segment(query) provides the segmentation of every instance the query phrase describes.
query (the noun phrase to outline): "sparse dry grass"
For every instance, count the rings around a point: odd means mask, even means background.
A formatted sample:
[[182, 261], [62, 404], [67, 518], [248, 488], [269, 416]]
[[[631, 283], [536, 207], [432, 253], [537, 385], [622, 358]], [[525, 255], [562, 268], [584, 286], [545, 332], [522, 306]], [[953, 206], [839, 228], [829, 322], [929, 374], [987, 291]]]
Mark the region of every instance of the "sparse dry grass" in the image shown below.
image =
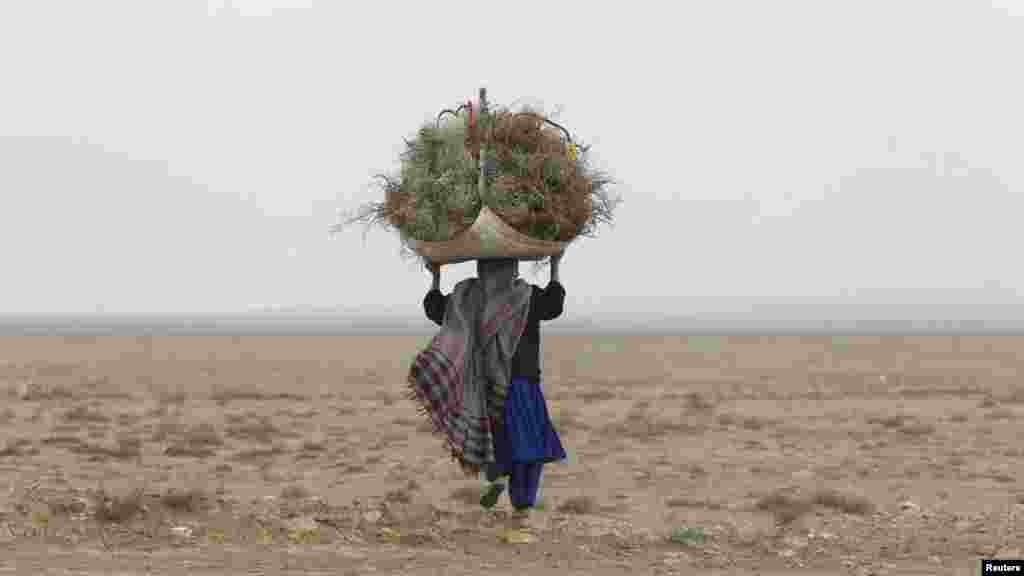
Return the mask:
[[108, 493], [101, 487], [95, 498], [95, 505], [94, 518], [101, 524], [124, 524], [136, 518], [143, 510], [143, 501], [145, 490], [140, 488], [126, 494], [116, 495]]
[[686, 466], [686, 471], [688, 475], [695, 478], [708, 476], [707, 470], [700, 464], [696, 463], [692, 463]]
[[69, 434], [55, 434], [50, 436], [46, 437], [41, 440], [41, 444], [48, 446], [66, 446], [81, 444], [81, 439], [76, 436]]
[[549, 415], [551, 419], [552, 427], [560, 434], [567, 434], [575, 430], [588, 430], [589, 426], [577, 410], [559, 405], [559, 407], [554, 413]]
[[87, 405], [78, 405], [73, 408], [65, 412], [63, 416], [64, 420], [68, 422], [84, 423], [107, 423], [111, 421], [110, 417]]
[[711, 502], [706, 500], [696, 499], [684, 496], [670, 498], [665, 501], [665, 506], [668, 508], [701, 508], [713, 510], [722, 509], [722, 504], [715, 502]]
[[139, 437], [132, 435], [122, 435], [117, 438], [114, 449], [109, 452], [110, 456], [117, 459], [126, 459], [141, 458], [143, 442]]
[[84, 513], [87, 509], [87, 503], [82, 499], [69, 495], [56, 495], [46, 500], [47, 508], [51, 517], [65, 517]]
[[994, 397], [990, 396], [987, 396], [979, 402], [978, 407], [983, 408], [993, 408], [998, 405], [998, 401]]
[[281, 431], [273, 424], [272, 420], [266, 417], [261, 417], [255, 420], [251, 420], [235, 424], [229, 425], [227, 429], [227, 435], [234, 439], [249, 441], [254, 441], [260, 443], [269, 444], [282, 435]]
[[208, 501], [209, 497], [203, 490], [195, 488], [181, 490], [177, 489], [171, 489], [164, 492], [160, 498], [160, 504], [166, 509], [177, 512], [181, 512], [196, 513], [202, 511], [204, 507], [204, 503]]
[[16, 447], [8, 443], [5, 443], [4, 447], [0, 447], [0, 458], [16, 456], [19, 456], [20, 454]]
[[921, 437], [932, 435], [937, 431], [933, 424], [925, 422], [916, 422], [912, 421], [906, 423], [900, 428], [900, 432], [908, 436]]
[[812, 509], [812, 505], [808, 500], [780, 491], [774, 491], [758, 499], [755, 505], [756, 509], [762, 511], [771, 513], [779, 524], [790, 524], [801, 517]]
[[7, 439], [0, 448], [0, 458], [9, 457], [21, 457], [38, 454], [38, 451], [31, 440], [26, 438], [16, 438], [12, 439]]
[[716, 405], [698, 392], [691, 392], [685, 395], [685, 406], [688, 411], [698, 413], [705, 413], [714, 411]]
[[[202, 458], [208, 458], [216, 455], [216, 449], [224, 444], [222, 437], [215, 427], [207, 421], [187, 428], [179, 424], [173, 423], [167, 427], [179, 437], [165, 449], [164, 454], [169, 457]], [[169, 432], [165, 430], [158, 430], [161, 439], [168, 436]]]
[[95, 391], [109, 387], [111, 383], [111, 379], [109, 375], [104, 374], [98, 375], [92, 375], [86, 376], [81, 379], [81, 386], [83, 389]]
[[369, 469], [365, 465], [357, 463], [351, 463], [343, 465], [339, 468], [340, 472], [344, 474], [362, 474], [367, 473]]
[[617, 397], [615, 393], [606, 389], [598, 389], [596, 390], [590, 390], [582, 392], [577, 396], [580, 400], [586, 404], [603, 402], [612, 400]]
[[113, 444], [82, 442], [69, 443], [67, 447], [70, 452], [81, 455], [90, 456], [100, 459], [105, 458], [111, 458], [119, 460], [128, 460], [141, 458], [142, 452], [142, 441], [135, 437], [123, 436], [116, 439]]
[[116, 422], [119, 427], [124, 428], [130, 428], [140, 423], [143, 418], [141, 415], [129, 412], [122, 412], [117, 415]]
[[999, 483], [1004, 484], [1012, 484], [1016, 482], [1017, 478], [1013, 475], [1009, 474], [1005, 472], [995, 472], [988, 475], [989, 478]]
[[773, 424], [773, 422], [767, 419], [754, 416], [746, 416], [741, 419], [740, 424], [743, 429], [754, 431], [759, 431]]
[[595, 513], [599, 509], [594, 498], [588, 495], [577, 495], [569, 498], [561, 502], [557, 507], [557, 511], [566, 514], [583, 515]]
[[216, 451], [209, 447], [201, 445], [195, 445], [182, 441], [171, 443], [164, 451], [164, 455], [175, 458], [197, 458], [201, 459], [216, 456]]
[[211, 399], [219, 405], [224, 406], [232, 402], [241, 401], [304, 401], [308, 399], [306, 396], [289, 392], [271, 393], [240, 387], [227, 387], [220, 386], [215, 387], [211, 395]]
[[220, 434], [214, 426], [206, 421], [197, 425], [188, 428], [184, 435], [184, 439], [188, 444], [196, 446], [220, 446], [224, 443]]
[[282, 489], [281, 498], [288, 500], [301, 500], [310, 498], [312, 494], [308, 488], [302, 485], [297, 484], [293, 484]]
[[156, 391], [154, 395], [156, 398], [158, 405], [162, 407], [173, 406], [181, 407], [186, 403], [188, 398], [186, 393], [182, 389], [174, 390], [165, 390]]
[[45, 381], [40, 381], [32, 378], [28, 378], [8, 383], [7, 390], [7, 395], [11, 398], [15, 398], [22, 401], [39, 402], [53, 400], [70, 399], [75, 397], [74, 390], [63, 384], [51, 384]]
[[820, 489], [804, 497], [782, 490], [777, 490], [759, 498], [755, 505], [755, 509], [772, 513], [779, 524], [789, 524], [808, 513], [816, 507], [828, 508], [844, 514], [857, 515], [868, 515], [875, 509], [873, 504], [866, 498], [832, 489]]
[[391, 407], [398, 403], [404, 397], [399, 395], [389, 393], [385, 391], [378, 391], [369, 397], [368, 399], [381, 403], [386, 407]]
[[224, 417], [227, 424], [232, 425], [236, 425], [244, 423], [251, 418], [256, 417], [248, 413], [227, 413]]
[[422, 424], [422, 419], [413, 418], [408, 416], [400, 416], [395, 418], [392, 422], [393, 425], [400, 427], [417, 428]]
[[810, 499], [813, 504], [819, 506], [832, 509], [845, 514], [854, 515], [867, 515], [874, 511], [874, 505], [866, 498], [862, 496], [842, 492], [832, 489], [823, 489], [815, 492]]
[[702, 529], [696, 528], [675, 528], [669, 535], [667, 539], [670, 543], [686, 546], [696, 546], [704, 543], [706, 537]]
[[316, 417], [319, 413], [319, 411], [315, 409], [298, 410], [293, 408], [283, 408], [275, 412], [275, 415], [295, 420], [308, 420]]
[[257, 462], [271, 459], [286, 453], [282, 447], [278, 446], [270, 446], [272, 447], [247, 450], [240, 451], [232, 456], [232, 459], [239, 461]]
[[935, 433], [936, 429], [933, 424], [919, 421], [915, 418], [907, 415], [899, 414], [894, 415], [869, 415], [866, 419], [867, 423], [873, 425], [880, 426], [885, 429], [897, 431], [908, 436], [919, 437], [927, 436]]
[[986, 413], [986, 419], [991, 420], [1010, 420], [1015, 419], [1016, 415], [1012, 409], [1007, 407], [998, 407]]
[[134, 399], [134, 395], [130, 392], [118, 391], [98, 391], [90, 395], [90, 398], [94, 400], [130, 400]]
[[358, 409], [354, 406], [350, 404], [346, 404], [339, 406], [335, 406], [334, 410], [337, 416], [350, 416], [358, 414]]
[[381, 434], [371, 448], [374, 450], [384, 450], [397, 443], [403, 443], [408, 441], [410, 437], [409, 432], [395, 431]]
[[866, 418], [866, 423], [874, 425], [878, 425], [888, 429], [893, 429], [902, 427], [907, 420], [907, 417], [903, 415], [871, 415]]
[[65, 399], [72, 399], [76, 397], [76, 395], [73, 389], [65, 385], [58, 384], [53, 386], [48, 387], [44, 396], [42, 399], [50, 400]]
[[239, 388], [216, 387], [211, 395], [211, 400], [222, 406], [234, 401], [245, 401], [250, 400], [254, 401], [267, 400], [267, 396], [263, 393], [259, 391]]
[[156, 426], [151, 439], [155, 442], [162, 442], [169, 438], [183, 435], [186, 429], [183, 423], [176, 418], [166, 418], [158, 422]]
[[306, 452], [321, 452], [327, 449], [324, 441], [312, 439], [308, 439], [303, 442], [301, 449]]
[[385, 496], [385, 501], [394, 503], [407, 504], [412, 502], [412, 490], [408, 487], [404, 488], [401, 488], [389, 491]]
[[1024, 387], [1016, 387], [1002, 398], [1002, 403], [1009, 404], [1020, 404], [1024, 403]]
[[692, 433], [700, 429], [699, 425], [691, 423], [681, 416], [677, 419], [673, 419], [654, 414], [649, 410], [651, 402], [647, 400], [636, 401], [622, 420], [607, 424], [602, 430], [605, 436], [618, 436], [633, 439], [651, 441], [673, 433]]
[[452, 500], [468, 505], [479, 505], [480, 500], [483, 495], [483, 488], [477, 485], [470, 486], [464, 486], [457, 488], [450, 493], [449, 498]]

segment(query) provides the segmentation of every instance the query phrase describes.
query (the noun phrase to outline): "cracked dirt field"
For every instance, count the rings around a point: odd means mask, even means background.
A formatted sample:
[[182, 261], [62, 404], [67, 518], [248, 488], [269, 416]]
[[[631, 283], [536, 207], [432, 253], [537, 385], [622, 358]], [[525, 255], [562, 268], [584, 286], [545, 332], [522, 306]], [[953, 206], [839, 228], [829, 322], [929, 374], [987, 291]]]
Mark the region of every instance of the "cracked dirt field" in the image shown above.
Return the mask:
[[500, 538], [507, 500], [487, 514], [475, 502], [482, 483], [462, 476], [404, 396], [404, 376], [413, 354], [429, 336], [369, 336], [0, 337], [0, 574], [621, 574], [977, 574], [979, 557], [1024, 557], [1024, 425], [1024, 337], [697, 337], [544, 335], [545, 390], [570, 459], [546, 468], [541, 507], [533, 516], [531, 544], [505, 543]]

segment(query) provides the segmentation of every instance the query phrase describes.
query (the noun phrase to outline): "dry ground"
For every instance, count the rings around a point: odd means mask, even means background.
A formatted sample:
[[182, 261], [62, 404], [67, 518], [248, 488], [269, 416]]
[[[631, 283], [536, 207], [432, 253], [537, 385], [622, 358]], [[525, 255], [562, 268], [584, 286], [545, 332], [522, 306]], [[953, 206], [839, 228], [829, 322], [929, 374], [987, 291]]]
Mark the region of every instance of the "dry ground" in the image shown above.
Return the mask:
[[1023, 487], [1024, 337], [545, 337], [545, 389], [571, 459], [545, 472], [542, 507], [532, 520], [535, 544], [506, 544], [498, 538], [506, 508], [484, 514], [475, 502], [481, 483], [463, 478], [403, 395], [403, 377], [413, 353], [428, 337], [8, 337], [0, 338], [0, 573], [131, 574], [323, 573], [330, 574], [730, 574], [759, 569], [761, 574], [976, 574], [979, 557], [1024, 557]]

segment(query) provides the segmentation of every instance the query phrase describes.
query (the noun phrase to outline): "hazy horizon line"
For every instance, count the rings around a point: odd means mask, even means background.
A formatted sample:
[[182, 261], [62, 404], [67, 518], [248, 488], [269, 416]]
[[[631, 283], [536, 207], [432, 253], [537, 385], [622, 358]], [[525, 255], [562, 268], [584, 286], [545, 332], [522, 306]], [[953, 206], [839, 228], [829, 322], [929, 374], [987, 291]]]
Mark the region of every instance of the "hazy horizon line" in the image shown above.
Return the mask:
[[[405, 316], [368, 316], [313, 314], [95, 314], [0, 314], [0, 335], [104, 335], [161, 334], [286, 335], [429, 334], [438, 329], [425, 318]], [[1003, 319], [901, 319], [868, 317], [839, 319], [810, 318], [800, 319], [759, 319], [749, 316], [731, 315], [727, 317], [666, 316], [659, 320], [596, 319], [588, 318], [561, 320], [545, 325], [544, 332], [555, 334], [640, 334], [831, 335], [1024, 335], [1024, 321]]]

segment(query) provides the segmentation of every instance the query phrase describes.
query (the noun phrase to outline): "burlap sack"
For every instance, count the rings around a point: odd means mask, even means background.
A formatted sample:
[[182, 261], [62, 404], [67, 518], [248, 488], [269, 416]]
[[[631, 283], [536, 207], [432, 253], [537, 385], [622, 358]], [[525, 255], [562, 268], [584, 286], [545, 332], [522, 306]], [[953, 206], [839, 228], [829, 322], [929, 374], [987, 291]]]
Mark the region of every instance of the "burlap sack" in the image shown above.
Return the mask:
[[472, 226], [451, 240], [439, 242], [425, 242], [409, 239], [409, 246], [418, 254], [431, 262], [439, 264], [450, 264], [485, 258], [513, 258], [529, 261], [539, 260], [563, 252], [570, 242], [559, 242], [534, 239], [524, 235], [507, 224], [484, 205]]

